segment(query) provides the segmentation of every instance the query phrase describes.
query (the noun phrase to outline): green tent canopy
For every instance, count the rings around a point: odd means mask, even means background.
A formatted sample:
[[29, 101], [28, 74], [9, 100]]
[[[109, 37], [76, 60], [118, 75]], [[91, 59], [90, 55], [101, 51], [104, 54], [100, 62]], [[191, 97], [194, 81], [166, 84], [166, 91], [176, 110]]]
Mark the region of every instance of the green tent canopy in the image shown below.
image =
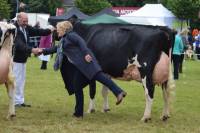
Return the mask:
[[85, 24], [90, 25], [101, 23], [108, 24], [112, 23], [125, 24], [130, 24], [128, 22], [124, 21], [113, 16], [107, 15], [108, 14], [104, 14], [99, 16], [89, 18], [89, 19], [82, 21], [81, 23]]

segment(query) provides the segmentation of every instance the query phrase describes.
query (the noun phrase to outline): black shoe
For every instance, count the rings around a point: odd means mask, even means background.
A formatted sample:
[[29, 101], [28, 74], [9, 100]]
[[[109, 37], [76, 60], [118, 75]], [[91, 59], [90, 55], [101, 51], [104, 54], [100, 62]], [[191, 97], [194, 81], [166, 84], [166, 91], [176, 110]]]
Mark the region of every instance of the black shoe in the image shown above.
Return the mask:
[[117, 100], [116, 105], [118, 105], [122, 102], [123, 98], [127, 95], [127, 93], [123, 91], [117, 96]]
[[74, 113], [73, 113], [72, 117], [73, 117], [77, 119], [82, 120], [83, 119], [83, 115], [78, 115]]
[[21, 104], [16, 104], [15, 107], [30, 107], [32, 106], [24, 103]]
[[40, 69], [42, 70], [46, 70], [48, 68], [41, 67]]

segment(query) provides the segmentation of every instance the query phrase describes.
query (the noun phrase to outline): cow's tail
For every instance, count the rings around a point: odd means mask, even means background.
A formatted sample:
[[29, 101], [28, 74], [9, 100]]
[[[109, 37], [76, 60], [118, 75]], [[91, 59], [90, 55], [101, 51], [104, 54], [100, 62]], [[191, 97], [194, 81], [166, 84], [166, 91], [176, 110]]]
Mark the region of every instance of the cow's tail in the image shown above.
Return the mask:
[[[168, 80], [166, 86], [167, 98], [170, 104], [171, 105], [172, 105], [172, 103], [175, 99], [175, 82], [173, 78], [172, 70], [171, 55], [171, 50], [170, 48], [169, 57], [169, 61], [170, 59], [169, 64], [169, 73]], [[173, 107], [169, 107], [171, 108]]]

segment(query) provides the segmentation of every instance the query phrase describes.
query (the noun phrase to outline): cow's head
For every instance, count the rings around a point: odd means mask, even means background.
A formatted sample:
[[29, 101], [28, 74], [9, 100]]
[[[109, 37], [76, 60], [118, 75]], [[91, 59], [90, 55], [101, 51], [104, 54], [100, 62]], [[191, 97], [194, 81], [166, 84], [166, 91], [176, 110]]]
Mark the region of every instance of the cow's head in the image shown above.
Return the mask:
[[0, 22], [0, 47], [2, 47], [7, 39], [9, 39], [13, 40], [16, 35], [16, 29], [15, 25], [14, 25], [10, 23], [4, 22]]

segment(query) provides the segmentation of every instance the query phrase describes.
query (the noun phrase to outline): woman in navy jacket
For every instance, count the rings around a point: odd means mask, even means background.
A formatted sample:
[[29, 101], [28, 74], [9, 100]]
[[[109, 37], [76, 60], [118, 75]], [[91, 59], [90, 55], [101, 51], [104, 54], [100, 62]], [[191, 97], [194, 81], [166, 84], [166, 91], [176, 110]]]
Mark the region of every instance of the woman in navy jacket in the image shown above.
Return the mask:
[[[75, 93], [76, 101], [75, 111], [73, 115], [76, 117], [83, 117], [83, 109], [84, 101], [83, 92], [83, 88], [87, 85], [95, 81], [96, 80], [107, 86], [113, 93], [117, 98], [117, 100], [116, 104], [118, 105], [126, 95], [126, 92], [125, 92], [103, 73], [100, 66], [97, 61], [95, 57], [89, 48], [87, 48], [86, 43], [78, 34], [72, 31], [73, 26], [72, 25], [69, 21], [62, 21], [64, 22], [59, 22], [57, 25], [57, 30], [58, 36], [62, 38], [61, 39], [60, 45], [47, 49], [43, 49], [42, 53], [45, 55], [47, 54], [51, 54], [57, 52], [58, 48], [60, 46], [62, 46], [63, 56], [62, 64], [60, 69], [66, 88], [71, 89], [67, 92], [72, 93], [73, 93], [73, 88]], [[69, 72], [71, 76], [70, 78], [65, 75], [69, 74]]]

